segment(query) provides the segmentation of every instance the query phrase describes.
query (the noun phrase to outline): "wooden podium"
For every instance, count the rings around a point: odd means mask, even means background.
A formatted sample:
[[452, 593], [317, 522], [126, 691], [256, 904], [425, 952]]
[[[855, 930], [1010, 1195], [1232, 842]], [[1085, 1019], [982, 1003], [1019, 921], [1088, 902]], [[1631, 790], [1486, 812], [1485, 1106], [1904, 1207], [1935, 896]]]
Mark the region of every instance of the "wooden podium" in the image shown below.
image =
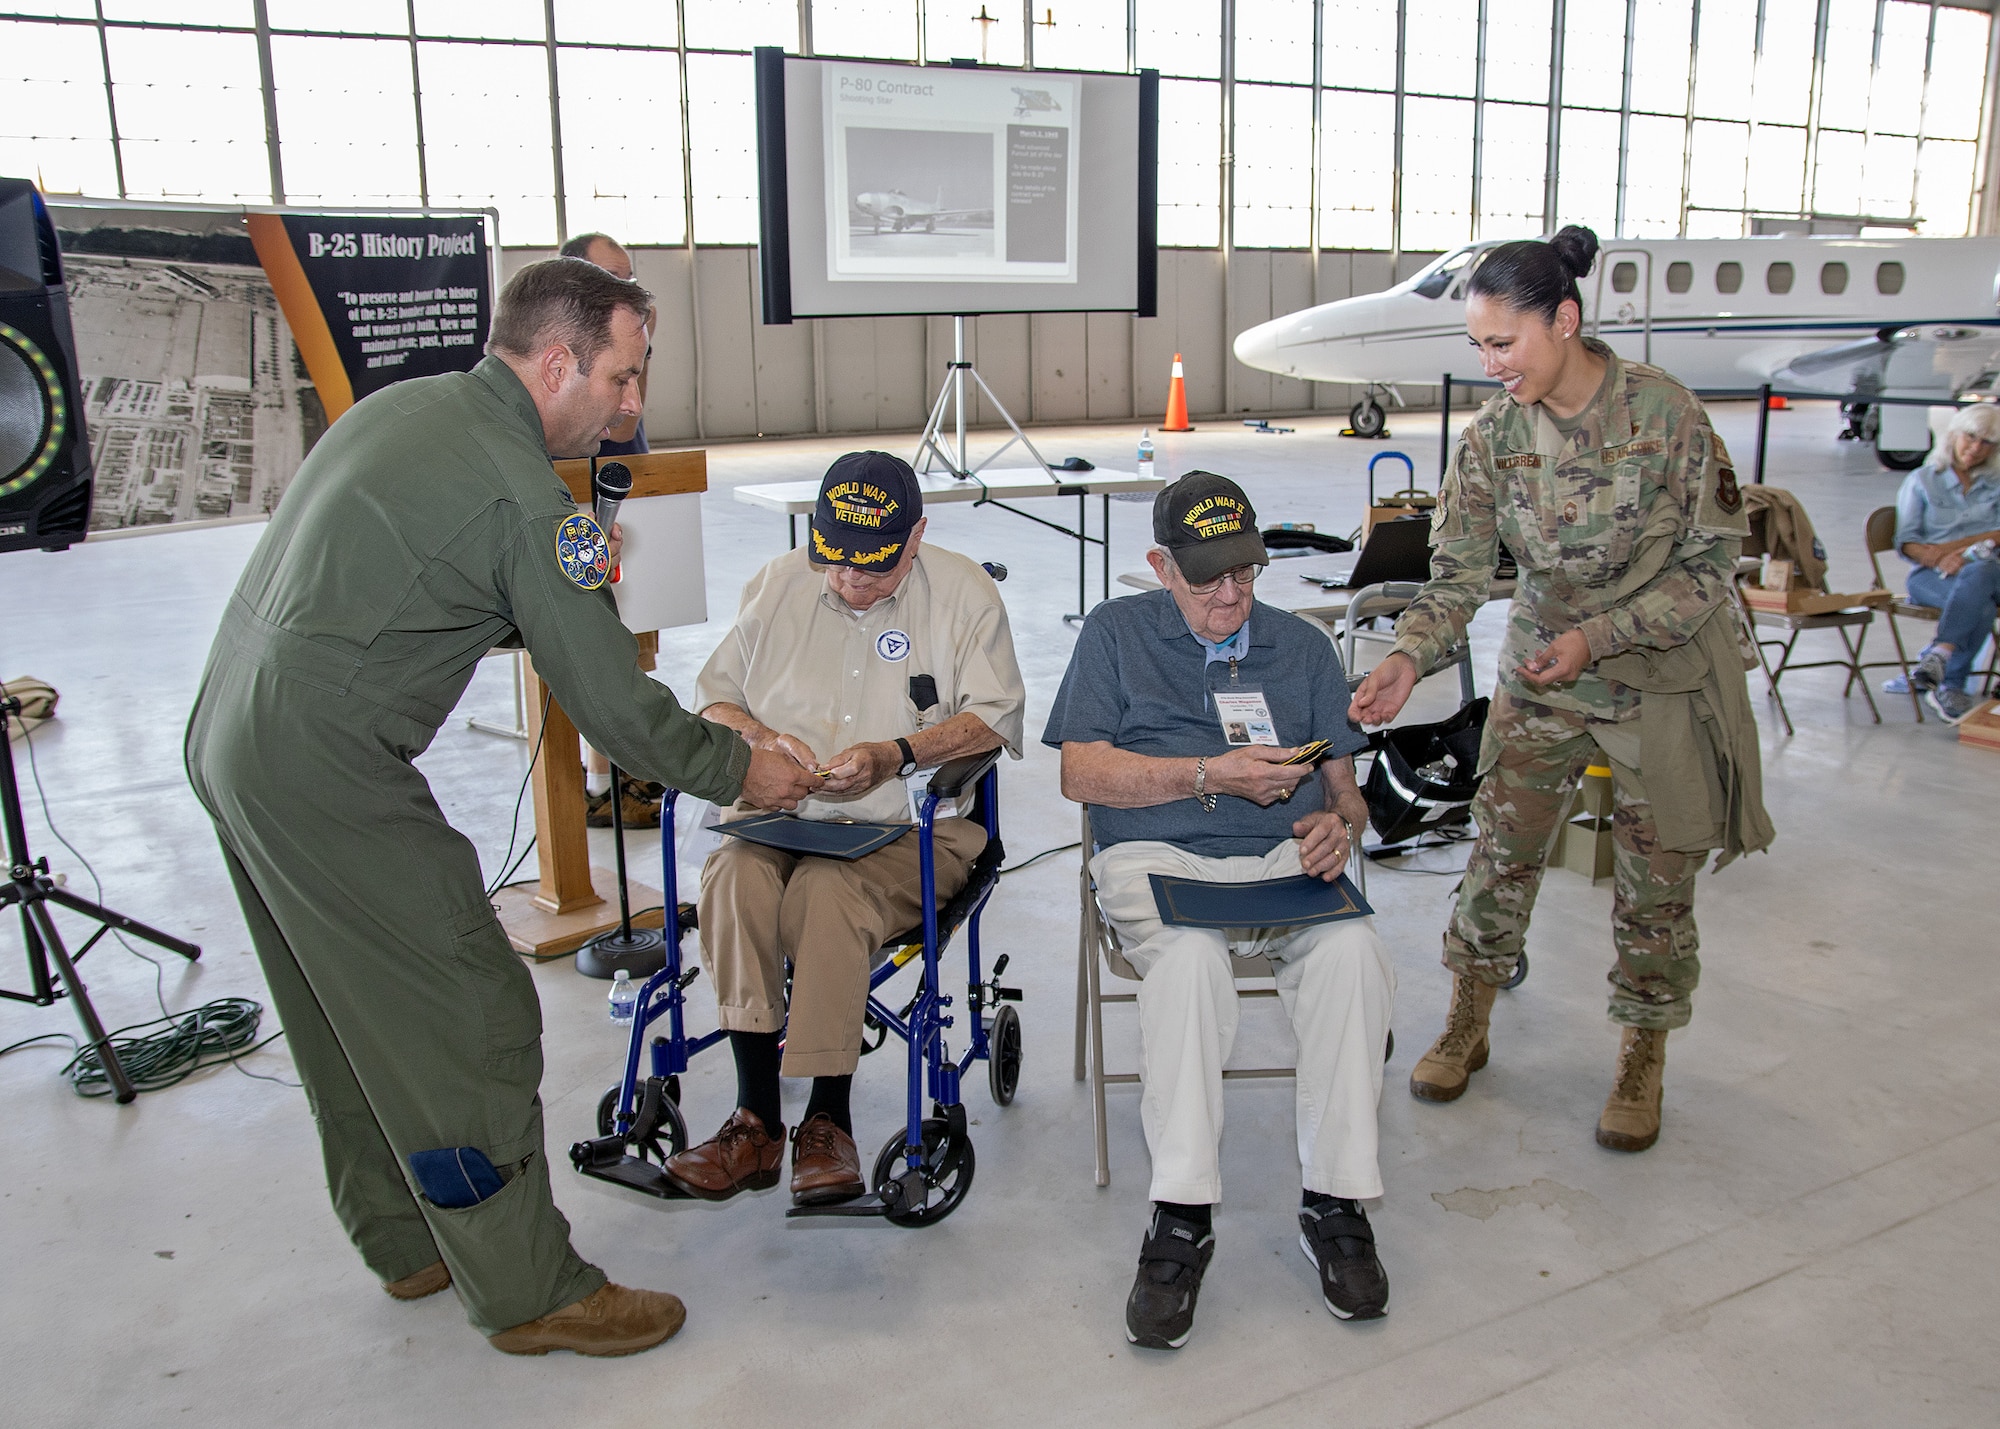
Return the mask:
[[[500, 890], [493, 901], [515, 951], [541, 962], [563, 956], [618, 924], [615, 872], [591, 865], [585, 820], [586, 800], [579, 731], [559, 705], [549, 695], [524, 655], [528, 747], [539, 750], [530, 777], [535, 820], [538, 882]], [[627, 530], [626, 556], [640, 555], [647, 549], [634, 533], [670, 525], [700, 548], [698, 505], [690, 523], [684, 502], [635, 505], [650, 497], [698, 497], [707, 488], [704, 451], [677, 451], [619, 457], [632, 470], [634, 486], [618, 519]], [[705, 602], [684, 592], [647, 603], [649, 629], [638, 633], [641, 667], [652, 670], [659, 625], [698, 623], [706, 618]], [[653, 910], [633, 917], [635, 926], [660, 927], [664, 921], [662, 891], [628, 876], [631, 904]], [[554, 468], [580, 506], [588, 508], [592, 500], [589, 460], [554, 462]], [[694, 591], [700, 588], [699, 560], [695, 560]]]

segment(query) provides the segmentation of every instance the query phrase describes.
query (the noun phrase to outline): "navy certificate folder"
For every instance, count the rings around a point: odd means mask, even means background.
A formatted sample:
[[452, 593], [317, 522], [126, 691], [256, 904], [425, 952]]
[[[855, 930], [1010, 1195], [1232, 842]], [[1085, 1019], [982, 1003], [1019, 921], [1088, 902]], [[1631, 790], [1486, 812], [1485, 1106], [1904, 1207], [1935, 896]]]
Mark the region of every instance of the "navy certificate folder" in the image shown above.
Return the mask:
[[1311, 925], [1370, 915], [1373, 909], [1343, 872], [1332, 884], [1303, 874], [1279, 879], [1231, 883], [1218, 883], [1158, 874], [1149, 875], [1155, 902], [1163, 922], [1170, 926], [1229, 929]]
[[791, 853], [854, 861], [892, 843], [915, 826], [911, 824], [805, 820], [783, 813], [768, 813], [714, 825], [718, 832]]

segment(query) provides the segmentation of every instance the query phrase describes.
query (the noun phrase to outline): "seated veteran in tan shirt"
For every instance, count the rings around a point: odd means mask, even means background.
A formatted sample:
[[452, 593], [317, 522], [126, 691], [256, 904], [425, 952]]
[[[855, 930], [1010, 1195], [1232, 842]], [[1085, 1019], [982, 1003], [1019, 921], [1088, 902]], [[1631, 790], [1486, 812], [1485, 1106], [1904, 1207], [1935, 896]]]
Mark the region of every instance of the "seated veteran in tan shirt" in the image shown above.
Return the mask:
[[[1004, 605], [992, 579], [970, 558], [923, 544], [922, 494], [909, 464], [879, 451], [839, 457], [826, 473], [810, 527], [811, 545], [771, 560], [745, 587], [735, 624], [701, 672], [694, 709], [737, 732], [754, 748], [781, 751], [818, 776], [800, 818], [911, 822], [908, 775], [1001, 746], [1020, 758], [1025, 696]], [[921, 918], [920, 841], [913, 832], [856, 861], [801, 856], [731, 838], [706, 862], [698, 905], [702, 945], [738, 1070], [737, 1105], [714, 1138], [671, 1158], [664, 1169], [680, 1188], [710, 1201], [777, 1184], [784, 1150], [779, 1077], [812, 1077], [812, 1095], [793, 1137], [793, 1200], [801, 1205], [848, 1199], [866, 1191], [849, 1112], [849, 1088], [859, 1055], [872, 952]], [[948, 818], [934, 826], [936, 893], [941, 902], [959, 891], [985, 842], [984, 827], [970, 819]], [[787, 1016], [785, 963], [793, 968]]]

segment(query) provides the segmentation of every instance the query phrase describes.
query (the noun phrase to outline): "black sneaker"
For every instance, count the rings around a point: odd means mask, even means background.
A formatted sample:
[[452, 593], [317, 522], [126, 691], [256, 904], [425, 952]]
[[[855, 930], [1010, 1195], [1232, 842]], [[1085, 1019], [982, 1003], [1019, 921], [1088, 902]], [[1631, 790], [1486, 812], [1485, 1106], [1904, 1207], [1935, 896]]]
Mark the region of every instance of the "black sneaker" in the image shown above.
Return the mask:
[[1388, 1296], [1387, 1276], [1375, 1252], [1375, 1236], [1364, 1211], [1357, 1201], [1329, 1197], [1299, 1212], [1301, 1249], [1318, 1270], [1325, 1305], [1333, 1315], [1344, 1320], [1381, 1318], [1385, 1315]]
[[1151, 1349], [1176, 1349], [1185, 1344], [1191, 1332], [1193, 1316], [1202, 1278], [1214, 1251], [1213, 1233], [1158, 1208], [1141, 1249], [1137, 1275], [1127, 1303], [1126, 1322], [1128, 1342]]

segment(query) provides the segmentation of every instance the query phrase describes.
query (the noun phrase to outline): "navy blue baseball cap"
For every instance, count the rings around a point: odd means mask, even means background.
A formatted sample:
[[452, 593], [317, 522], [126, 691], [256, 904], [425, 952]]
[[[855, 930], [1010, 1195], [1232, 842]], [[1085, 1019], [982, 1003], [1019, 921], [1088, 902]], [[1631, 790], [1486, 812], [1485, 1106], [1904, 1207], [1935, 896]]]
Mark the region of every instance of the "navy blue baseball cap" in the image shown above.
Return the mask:
[[910, 464], [884, 451], [863, 451], [842, 455], [827, 469], [810, 523], [813, 564], [844, 564], [863, 571], [876, 572], [890, 570], [902, 556], [909, 533], [922, 517], [922, 494]]

